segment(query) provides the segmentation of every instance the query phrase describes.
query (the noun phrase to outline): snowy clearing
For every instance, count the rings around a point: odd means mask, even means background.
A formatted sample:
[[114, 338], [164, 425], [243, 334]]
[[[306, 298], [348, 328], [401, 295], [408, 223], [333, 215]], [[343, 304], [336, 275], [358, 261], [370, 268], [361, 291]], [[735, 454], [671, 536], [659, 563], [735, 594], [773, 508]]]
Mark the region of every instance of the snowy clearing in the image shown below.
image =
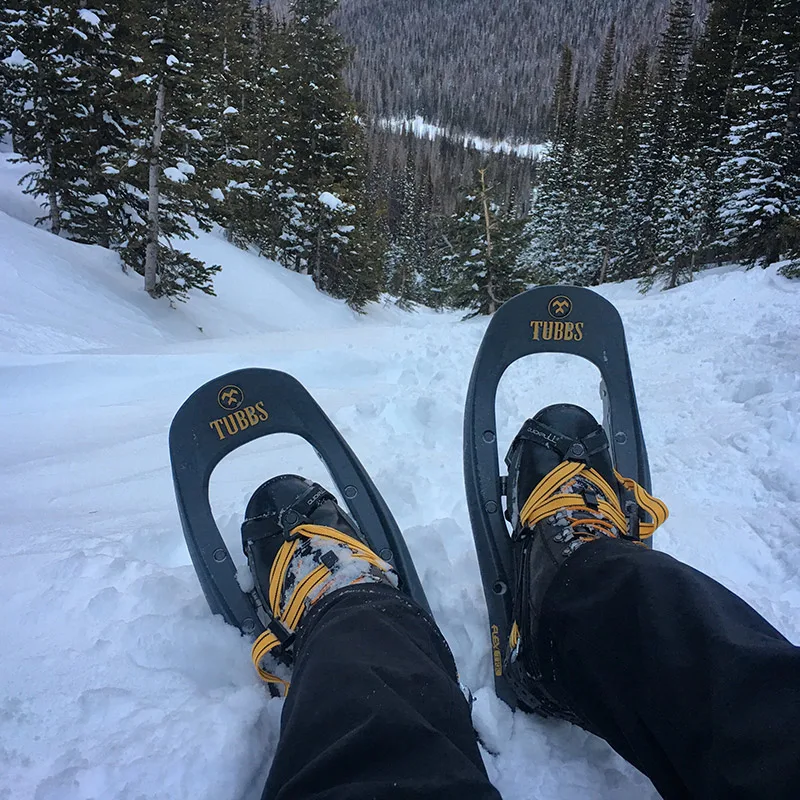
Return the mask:
[[[465, 147], [489, 153], [500, 153], [535, 160], [541, 158], [547, 151], [550, 146], [546, 143], [531, 143], [503, 140], [492, 140], [469, 133], [456, 135], [463, 143]], [[448, 130], [427, 121], [419, 115], [412, 118], [392, 118], [375, 120], [378, 126], [396, 133], [403, 133], [410, 131], [414, 136], [431, 140], [452, 135]]]
[[[565, 724], [513, 713], [493, 696], [485, 611], [463, 492], [461, 465], [462, 410], [471, 364], [486, 323], [424, 311], [413, 315], [377, 305], [363, 319], [314, 290], [309, 280], [203, 234], [191, 251], [225, 267], [216, 282], [219, 298], [200, 296], [174, 310], [143, 295], [138, 276], [124, 275], [112, 254], [59, 239], [28, 225], [41, 212], [13, 186], [20, 167], [3, 163], [0, 175], [0, 259], [0, 412], [5, 436], [0, 458], [0, 590], [3, 687], [0, 691], [0, 797], [21, 800], [157, 799], [235, 800], [259, 797], [277, 737], [282, 700], [270, 700], [251, 669], [248, 641], [209, 613], [184, 544], [173, 496], [166, 438], [172, 416], [191, 390], [217, 375], [246, 365], [282, 369], [300, 378], [342, 431], [388, 501], [408, 541], [436, 616], [456, 655], [462, 678], [476, 694], [474, 721], [484, 743], [488, 772], [507, 800], [654, 798], [653, 787], [598, 739]], [[694, 285], [641, 297], [631, 284], [603, 288], [625, 321], [656, 491], [673, 515], [656, 537], [656, 546], [709, 573], [745, 598], [795, 642], [800, 642], [800, 478], [795, 468], [800, 426], [800, 286], [767, 271], [719, 270], [703, 274]], [[325, 481], [325, 473], [308, 445], [278, 435], [244, 446], [219, 466], [212, 479], [212, 504], [233, 553], [238, 554], [238, 526], [249, 493], [270, 475], [294, 470]], [[503, 381], [497, 410], [502, 450], [523, 420], [547, 403], [568, 400], [600, 410], [595, 368], [563, 357], [545, 356], [514, 364]]]

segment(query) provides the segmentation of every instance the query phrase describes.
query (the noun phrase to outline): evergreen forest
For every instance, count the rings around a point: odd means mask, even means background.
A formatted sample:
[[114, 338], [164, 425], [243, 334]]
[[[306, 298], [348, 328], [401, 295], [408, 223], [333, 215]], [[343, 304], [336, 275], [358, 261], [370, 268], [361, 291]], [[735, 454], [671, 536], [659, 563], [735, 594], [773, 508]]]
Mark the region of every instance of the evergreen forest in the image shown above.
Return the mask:
[[[285, 8], [262, 0], [26, 0], [6, 3], [0, 14], [0, 120], [7, 143], [29, 167], [24, 188], [41, 202], [41, 222], [54, 234], [119, 251], [123, 268], [140, 274], [149, 295], [185, 301], [193, 289], [212, 294], [217, 266], [192, 257], [181, 245], [199, 229], [220, 228], [228, 240], [311, 276], [317, 288], [360, 310], [384, 296], [408, 309], [418, 304], [486, 315], [527, 286], [545, 283], [597, 284], [638, 278], [642, 287], [676, 287], [707, 266], [729, 262], [756, 267], [777, 263], [788, 277], [800, 276], [800, 0], [714, 0], [708, 5], [672, 0], [665, 15], [659, 5], [635, 36], [627, 15], [587, 14], [571, 34], [545, 52], [503, 52], [502, 60], [519, 68], [512, 83], [462, 64], [436, 86], [441, 102], [430, 103], [425, 40], [404, 48], [413, 79], [391, 91], [374, 42], [360, 43], [356, 35], [367, 6], [348, 0], [291, 0]], [[489, 152], [447, 135], [427, 138], [386, 130], [384, 118], [416, 114], [500, 140], [526, 136], [547, 143], [540, 159]], [[469, 35], [480, 41], [488, 29], [476, 19]], [[510, 21], [520, 6], [498, 2], [493, 19], [508, 5]], [[475, 83], [472, 105], [465, 105], [463, 89]], [[417, 85], [417, 96], [406, 95], [404, 85]], [[448, 31], [445, 14], [436, 37]]]

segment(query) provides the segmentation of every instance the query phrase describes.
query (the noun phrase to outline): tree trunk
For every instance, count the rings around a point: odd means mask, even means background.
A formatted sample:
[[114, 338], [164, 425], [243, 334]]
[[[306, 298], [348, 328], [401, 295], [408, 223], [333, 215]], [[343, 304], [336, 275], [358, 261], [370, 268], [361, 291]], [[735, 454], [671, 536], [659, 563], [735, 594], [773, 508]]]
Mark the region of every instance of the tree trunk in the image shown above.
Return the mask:
[[59, 235], [61, 230], [61, 223], [60, 210], [58, 196], [55, 184], [55, 160], [52, 145], [47, 146], [47, 159], [48, 163], [47, 167], [50, 179], [50, 187], [48, 195], [50, 224], [51, 224], [51, 232], [56, 235]]
[[322, 238], [321, 221], [320, 223], [317, 232], [313, 274], [313, 280], [316, 287], [321, 290], [323, 289], [321, 282], [321, 254]]
[[478, 169], [481, 182], [481, 197], [484, 214], [484, 220], [486, 235], [486, 257], [487, 279], [487, 292], [490, 299], [489, 308], [489, 314], [494, 314], [500, 304], [495, 294], [494, 289], [493, 273], [491, 266], [492, 247], [491, 232], [491, 223], [487, 189], [485, 182], [485, 175], [486, 169]]
[[606, 279], [610, 250], [610, 245], [604, 246], [603, 259], [599, 276], [598, 281], [598, 285], [602, 285]]
[[153, 131], [149, 172], [148, 227], [145, 267], [145, 289], [151, 296], [156, 297], [156, 285], [160, 229], [159, 220], [159, 190], [160, 150], [163, 131], [163, 120], [165, 107], [166, 89], [163, 80], [159, 84], [157, 95]]

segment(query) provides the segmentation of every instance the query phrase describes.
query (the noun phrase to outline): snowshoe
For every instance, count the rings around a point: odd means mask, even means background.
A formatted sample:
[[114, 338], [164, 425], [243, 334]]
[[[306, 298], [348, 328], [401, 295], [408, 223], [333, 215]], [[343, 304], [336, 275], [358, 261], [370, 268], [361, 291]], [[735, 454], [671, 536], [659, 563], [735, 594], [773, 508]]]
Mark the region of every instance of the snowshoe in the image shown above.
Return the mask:
[[[220, 460], [239, 447], [262, 436], [277, 433], [294, 433], [310, 443], [326, 466], [352, 516], [347, 518], [348, 532], [362, 542], [397, 574], [398, 588], [429, 612], [427, 600], [402, 536], [381, 495], [344, 439], [304, 387], [289, 374], [273, 370], [252, 368], [232, 372], [206, 383], [190, 396], [175, 415], [169, 434], [171, 463], [177, 504], [188, 549], [210, 609], [249, 636], [259, 636], [270, 621], [269, 606], [256, 592], [243, 592], [237, 580], [235, 567], [212, 514], [209, 498], [209, 479]], [[283, 502], [283, 494], [294, 490], [287, 484], [270, 484], [274, 502]], [[333, 514], [326, 498], [315, 512]], [[251, 503], [260, 503], [265, 495], [256, 493]], [[343, 518], [330, 516], [328, 520], [338, 522]], [[257, 547], [250, 554], [257, 562]]]
[[[508, 704], [538, 710], [536, 698], [521, 698], [506, 675], [512, 649], [510, 642], [517, 600], [515, 589], [516, 569], [512, 538], [503, 513], [508, 480], [500, 477], [495, 410], [497, 389], [503, 373], [514, 361], [529, 355], [547, 352], [574, 354], [590, 361], [600, 370], [604, 417], [602, 430], [608, 449], [606, 471], [611, 467], [644, 490], [651, 489], [648, 461], [638, 411], [621, 317], [610, 302], [589, 289], [567, 286], [539, 287], [520, 294], [501, 306], [489, 323], [475, 361], [467, 395], [464, 424], [464, 469], [467, 500], [488, 610], [496, 694]], [[562, 434], [562, 445], [572, 449], [567, 457], [581, 459], [601, 442], [599, 431], [588, 431], [590, 423], [578, 415]], [[631, 521], [624, 535], [640, 540], [640, 511], [635, 506], [635, 491], [626, 489], [625, 512]], [[507, 510], [511, 519], [519, 519], [521, 496], [520, 486], [513, 487]], [[553, 431], [540, 430], [531, 434], [543, 441], [558, 438]], [[520, 450], [515, 457], [524, 458]]]

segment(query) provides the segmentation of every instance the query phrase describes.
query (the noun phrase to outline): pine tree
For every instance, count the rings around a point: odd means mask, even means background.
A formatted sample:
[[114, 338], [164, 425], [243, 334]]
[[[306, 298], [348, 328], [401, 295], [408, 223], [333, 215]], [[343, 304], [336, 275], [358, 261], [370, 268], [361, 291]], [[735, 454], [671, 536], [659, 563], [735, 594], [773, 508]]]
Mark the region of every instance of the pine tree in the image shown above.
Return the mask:
[[386, 255], [387, 291], [396, 298], [397, 306], [408, 310], [419, 299], [420, 278], [420, 245], [425, 233], [418, 228], [418, 212], [419, 200], [414, 166], [409, 160], [406, 164], [397, 191], [397, 202], [400, 207], [398, 223]]
[[800, 133], [797, 120], [800, 103], [800, 31], [797, 24], [797, 4], [789, 0], [754, 3], [749, 10], [745, 26], [746, 38], [743, 43], [742, 64], [735, 77], [733, 89], [733, 121], [729, 136], [729, 153], [721, 167], [724, 194], [720, 214], [725, 227], [725, 240], [732, 254], [750, 264], [767, 265], [783, 259], [800, 258]]
[[87, 126], [82, 132], [76, 132], [73, 142], [73, 149], [82, 168], [82, 174], [72, 195], [66, 224], [68, 235], [74, 239], [107, 247], [116, 247], [127, 222], [127, 211], [137, 200], [129, 185], [118, 181], [118, 171], [114, 165], [129, 150], [130, 137], [136, 133], [126, 113], [122, 73], [119, 67], [124, 58], [124, 34], [118, 23], [122, 16], [119, 2], [105, 2], [103, 9], [89, 10], [81, 1], [75, 26], [84, 36], [82, 47], [84, 54], [78, 76], [83, 96], [75, 114], [78, 124]]
[[200, 72], [204, 42], [199, 31], [193, 32], [195, 6], [175, 0], [145, 0], [125, 13], [125, 28], [130, 34], [128, 100], [131, 116], [138, 124], [131, 151], [118, 162], [119, 180], [132, 186], [140, 200], [131, 212], [125, 240], [121, 245], [123, 261], [145, 277], [145, 290], [154, 297], [163, 296], [185, 300], [193, 287], [213, 295], [212, 276], [220, 267], [210, 266], [175, 247], [175, 241], [193, 237], [190, 218], [206, 228], [210, 223], [211, 186], [208, 173], [209, 153], [203, 134], [209, 127]]
[[614, 159], [615, 131], [612, 116], [612, 84], [616, 62], [616, 26], [613, 22], [606, 38], [602, 56], [597, 71], [587, 114], [582, 124], [583, 133], [581, 145], [583, 164], [576, 169], [581, 181], [578, 190], [584, 199], [585, 221], [580, 233], [583, 244], [582, 269], [584, 282], [595, 284], [604, 282], [608, 276], [614, 238], [614, 226], [618, 218], [621, 195], [618, 189]]
[[20, 36], [24, 14], [23, 3], [17, 2], [7, 2], [0, 10], [0, 134], [10, 136], [12, 151], [17, 151], [20, 128], [20, 100], [16, 93], [20, 91], [19, 83], [15, 88], [16, 71], [26, 59], [20, 48]]
[[640, 259], [646, 227], [641, 194], [641, 178], [640, 143], [649, 94], [651, 89], [648, 51], [642, 47], [638, 52], [614, 101], [613, 167], [610, 180], [618, 196], [617, 216], [614, 226], [614, 247], [606, 275], [608, 280], [622, 281], [642, 276], [642, 263]]
[[291, 5], [292, 19], [286, 35], [286, 52], [292, 53], [292, 58], [281, 71], [285, 129], [279, 133], [280, 141], [273, 185], [279, 200], [283, 200], [283, 232], [279, 246], [285, 265], [300, 271], [310, 271], [318, 288], [325, 281], [319, 269], [325, 261], [324, 254], [318, 251], [327, 244], [324, 234], [326, 216], [317, 201], [319, 194], [345, 182], [348, 175], [346, 156], [348, 134], [352, 132], [347, 95], [341, 75], [345, 60], [345, 52], [339, 36], [328, 20], [338, 0], [295, 0]]
[[211, 209], [214, 219], [225, 228], [228, 240], [243, 247], [259, 240], [264, 210], [262, 201], [267, 171], [257, 152], [258, 136], [257, 132], [262, 106], [271, 102], [259, 92], [261, 83], [257, 72], [261, 67], [261, 21], [257, 19], [258, 11], [249, 0], [242, 0], [232, 3], [221, 0], [205, 0], [205, 17], [208, 21], [207, 52], [202, 70], [204, 81], [203, 93], [208, 111], [208, 129], [205, 135], [210, 159], [207, 167], [213, 187], [212, 196], [215, 201]]
[[81, 156], [87, 155], [79, 143], [83, 134], [76, 122], [86, 116], [86, 86], [79, 80], [83, 63], [85, 34], [80, 28], [77, 3], [64, 0], [55, 5], [41, 0], [29, 0], [22, 9], [5, 8], [4, 34], [14, 41], [12, 53], [4, 60], [4, 77], [7, 115], [12, 128], [14, 145], [22, 159], [32, 163], [33, 169], [23, 178], [26, 193], [43, 198], [48, 213], [36, 222], [48, 221], [52, 233], [60, 233], [71, 210], [81, 203], [83, 185]]
[[480, 314], [493, 314], [501, 304], [527, 287], [517, 261], [524, 245], [523, 221], [517, 218], [513, 209], [502, 209], [492, 200], [492, 189], [486, 182], [486, 168], [479, 171], [479, 183], [474, 192], [466, 197], [466, 209], [454, 221], [449, 239], [452, 249], [445, 259], [453, 281], [451, 302], [455, 307], [469, 309], [468, 317]]
[[347, 53], [329, 18], [338, 0], [296, 0], [291, 4], [292, 18], [286, 33], [285, 52], [292, 56], [278, 71], [281, 117], [277, 129], [271, 177], [268, 186], [281, 233], [275, 249], [286, 267], [311, 274], [317, 289], [345, 299], [356, 311], [378, 297], [383, 286], [384, 239], [377, 210], [371, 208], [366, 195], [365, 143], [341, 75]]
[[[569, 282], [577, 280], [576, 258], [580, 257], [577, 251], [576, 223], [582, 226], [586, 209], [578, 183], [578, 170], [583, 162], [577, 151], [579, 79], [573, 74], [573, 60], [570, 48], [564, 47], [553, 103], [553, 121], [552, 138], [549, 150], [541, 165], [542, 181], [531, 199], [531, 216], [524, 229], [524, 237], [527, 243], [519, 257], [519, 266], [529, 282], [539, 284]], [[574, 219], [577, 214], [581, 221]]]

